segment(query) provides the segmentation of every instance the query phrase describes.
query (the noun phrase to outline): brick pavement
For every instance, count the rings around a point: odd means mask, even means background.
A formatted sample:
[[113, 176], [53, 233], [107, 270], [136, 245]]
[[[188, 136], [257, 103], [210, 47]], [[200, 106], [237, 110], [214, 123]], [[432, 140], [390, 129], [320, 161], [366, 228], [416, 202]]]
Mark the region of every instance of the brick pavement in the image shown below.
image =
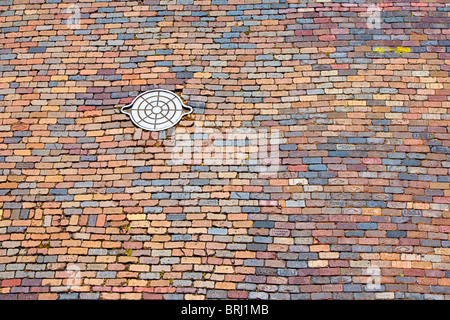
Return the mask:
[[[444, 1], [379, 1], [381, 22], [378, 28], [368, 24], [369, 1], [227, 0], [113, 1], [83, 1], [74, 6], [61, 0], [5, 1], [0, 1], [0, 299], [450, 299], [450, 181], [449, 177], [450, 131], [450, 49], [449, 8]], [[211, 155], [189, 160], [174, 158], [174, 141], [186, 133], [206, 153], [204, 143], [228, 143], [212, 136], [237, 132], [242, 128], [279, 135], [270, 142], [277, 147], [277, 170], [267, 173], [257, 171], [251, 161], [251, 139], [233, 140], [247, 158], [239, 162], [213, 161]], [[119, 109], [143, 91], [157, 88], [175, 91], [194, 109], [194, 115], [183, 119], [175, 129], [150, 133], [135, 127]]]

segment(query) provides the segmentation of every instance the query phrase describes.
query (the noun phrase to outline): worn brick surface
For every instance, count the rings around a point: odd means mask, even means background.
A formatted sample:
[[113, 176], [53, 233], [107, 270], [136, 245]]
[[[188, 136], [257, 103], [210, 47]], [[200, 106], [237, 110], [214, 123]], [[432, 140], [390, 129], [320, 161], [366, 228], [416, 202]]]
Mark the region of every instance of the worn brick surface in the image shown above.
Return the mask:
[[[12, 1], [0, 1], [0, 299], [450, 299], [450, 131], [450, 51], [449, 6], [443, 1], [394, 1], [203, 0], [79, 1], [79, 27], [70, 27], [73, 3], [57, 0]], [[169, 148], [175, 129], [151, 134], [136, 127], [119, 109], [140, 93], [157, 87], [178, 92], [195, 113], [178, 124], [193, 134], [190, 139], [201, 143], [209, 134], [194, 132], [196, 126], [222, 132], [231, 128], [279, 130], [279, 171], [269, 175], [258, 174], [250, 164], [196, 162], [175, 164]], [[380, 28], [370, 29], [367, 24], [368, 3], [378, 3], [382, 9]], [[374, 265], [380, 269], [380, 287], [375, 291], [366, 287]]]

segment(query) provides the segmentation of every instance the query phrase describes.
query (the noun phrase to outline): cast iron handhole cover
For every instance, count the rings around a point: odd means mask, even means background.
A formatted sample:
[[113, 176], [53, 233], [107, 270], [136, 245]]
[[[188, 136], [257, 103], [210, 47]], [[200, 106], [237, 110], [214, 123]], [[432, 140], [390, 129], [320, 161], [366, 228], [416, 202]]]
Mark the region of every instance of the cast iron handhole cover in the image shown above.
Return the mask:
[[[121, 108], [121, 112], [128, 115], [135, 125], [143, 129], [151, 131], [160, 131], [165, 130], [174, 126], [180, 121], [182, 117], [193, 112], [193, 108], [184, 104], [180, 97], [176, 94], [170, 91], [161, 89], [156, 89], [154, 90], [146, 91], [135, 98], [132, 103]], [[183, 113], [183, 108], [188, 109], [188, 113]]]

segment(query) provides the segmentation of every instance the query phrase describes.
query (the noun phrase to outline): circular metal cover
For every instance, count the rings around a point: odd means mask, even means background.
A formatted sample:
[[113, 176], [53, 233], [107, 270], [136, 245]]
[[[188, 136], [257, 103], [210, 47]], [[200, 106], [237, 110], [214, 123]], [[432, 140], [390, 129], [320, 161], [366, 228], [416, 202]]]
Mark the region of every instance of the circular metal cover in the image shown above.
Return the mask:
[[[193, 111], [192, 107], [184, 105], [180, 97], [173, 92], [161, 89], [157, 89], [144, 92], [135, 98], [130, 105], [127, 105], [121, 108], [121, 112], [128, 115], [135, 125], [143, 129], [151, 131], [159, 131], [167, 129], [177, 124], [183, 116], [189, 114]], [[183, 108], [189, 109], [189, 112], [183, 114]]]

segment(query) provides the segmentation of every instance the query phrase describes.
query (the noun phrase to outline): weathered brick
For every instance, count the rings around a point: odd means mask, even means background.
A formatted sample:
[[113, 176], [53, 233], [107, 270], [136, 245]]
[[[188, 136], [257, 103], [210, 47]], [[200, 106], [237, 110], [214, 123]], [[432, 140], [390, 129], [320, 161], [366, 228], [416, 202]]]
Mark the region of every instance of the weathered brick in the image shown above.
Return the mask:
[[[0, 277], [3, 290], [0, 299], [133, 299], [448, 299], [448, 223], [450, 199], [448, 115], [450, 36], [444, 17], [449, 8], [432, 0], [407, 6], [394, 3], [381, 11], [382, 29], [367, 25], [367, 5], [360, 2], [347, 7], [346, 1], [253, 1], [249, 3], [214, 0], [208, 6], [191, 0], [123, 2], [90, 10], [91, 0], [81, 10], [80, 27], [70, 28], [68, 18], [61, 8], [59, 26], [53, 24], [60, 0], [35, 1], [26, 13], [23, 4], [8, 0], [0, 3], [4, 7], [0, 55], [0, 134], [0, 237]], [[139, 128], [118, 109], [151, 88], [175, 91], [194, 111], [172, 129], [153, 133]], [[381, 275], [381, 290], [368, 291], [364, 283], [379, 264]], [[69, 267], [80, 268], [81, 288], [68, 290]]]

